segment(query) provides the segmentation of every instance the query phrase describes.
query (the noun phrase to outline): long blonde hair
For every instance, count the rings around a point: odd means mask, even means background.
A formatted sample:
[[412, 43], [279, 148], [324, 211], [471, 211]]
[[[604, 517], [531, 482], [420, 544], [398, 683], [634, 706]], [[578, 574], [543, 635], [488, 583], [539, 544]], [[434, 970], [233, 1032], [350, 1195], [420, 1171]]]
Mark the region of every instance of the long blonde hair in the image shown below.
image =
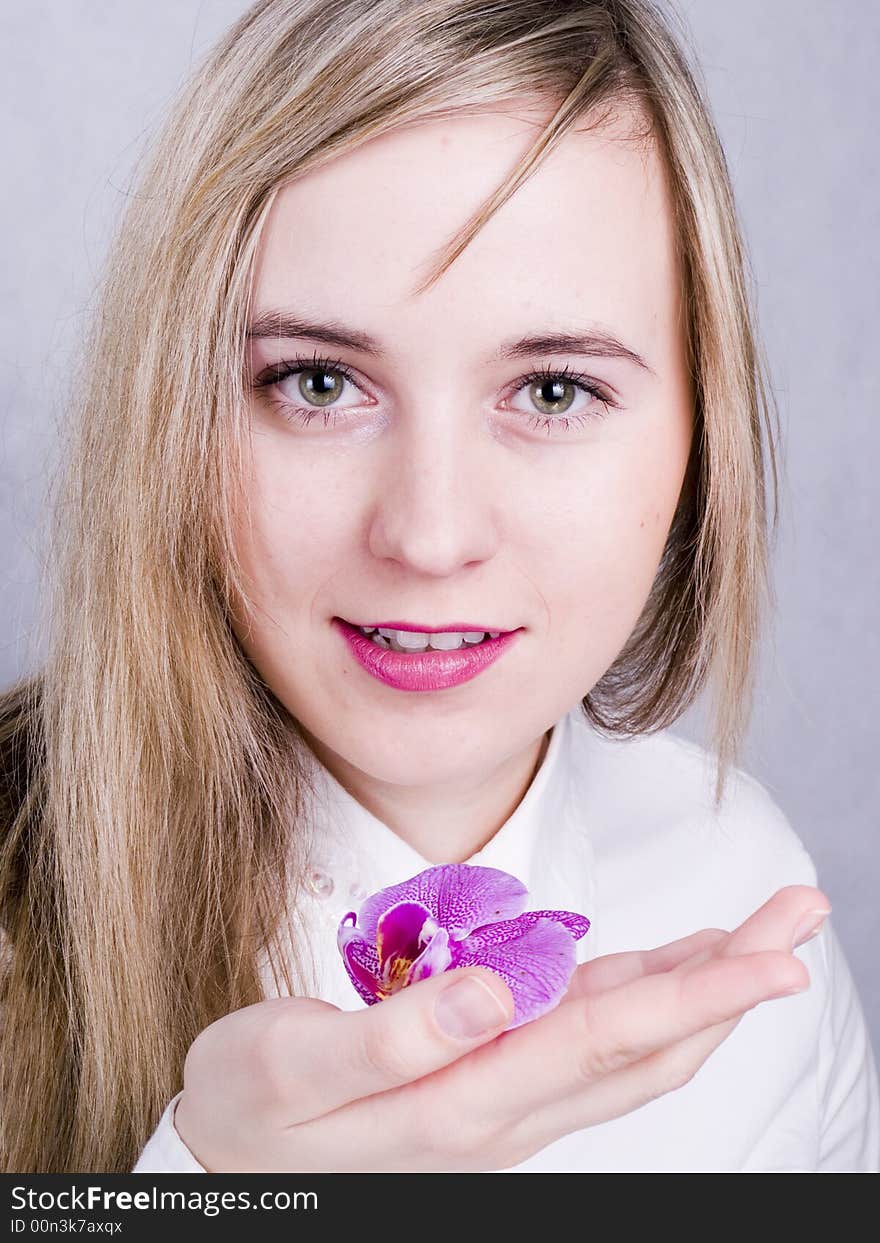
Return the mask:
[[180, 1089], [187, 1047], [211, 1021], [263, 998], [258, 957], [265, 952], [280, 990], [295, 993], [312, 987], [301, 934], [282, 952], [281, 933], [294, 927], [310, 832], [303, 820], [303, 735], [242, 652], [229, 623], [234, 600], [249, 600], [232, 533], [242, 495], [248, 437], [244, 349], [254, 257], [262, 224], [278, 185], [401, 125], [537, 94], [553, 103], [552, 121], [521, 164], [444, 252], [422, 289], [439, 276], [569, 127], [622, 101], [638, 104], [669, 168], [685, 292], [687, 342], [696, 395], [694, 452], [664, 555], [642, 618], [617, 660], [582, 702], [595, 728], [620, 735], [658, 730], [676, 719], [708, 681], [716, 691], [712, 744], [719, 758], [718, 798], [750, 713], [756, 639], [768, 585], [762, 438], [771, 411], [759, 362], [729, 174], [705, 100], [671, 20], [646, 0], [409, 0], [259, 0], [223, 37], [183, 90], [136, 181], [107, 263], [104, 286], [77, 384], [58, 495], [51, 501], [46, 659], [0, 698], [0, 833], [2, 1169], [17, 1172], [129, 1171], [168, 1100]]

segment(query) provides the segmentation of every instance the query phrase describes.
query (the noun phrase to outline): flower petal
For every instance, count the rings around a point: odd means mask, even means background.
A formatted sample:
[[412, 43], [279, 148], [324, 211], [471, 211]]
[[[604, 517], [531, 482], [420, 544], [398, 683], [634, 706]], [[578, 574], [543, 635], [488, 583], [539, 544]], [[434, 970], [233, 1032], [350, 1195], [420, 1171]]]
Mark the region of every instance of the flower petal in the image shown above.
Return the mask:
[[448, 930], [454, 939], [465, 936], [473, 929], [494, 921], [511, 919], [523, 911], [529, 891], [516, 877], [497, 869], [465, 864], [448, 864], [429, 868], [406, 881], [379, 891], [366, 899], [360, 910], [358, 920], [362, 934], [367, 940], [375, 941], [378, 919], [389, 908], [401, 902], [416, 902], [425, 906], [438, 924]]
[[559, 910], [548, 910], [546, 911], [531, 911], [526, 913], [529, 919], [547, 918], [552, 919], [566, 927], [575, 941], [579, 940], [584, 936], [591, 926], [591, 920], [585, 916], [574, 912]]
[[[576, 964], [575, 943], [567, 927], [556, 920], [543, 917], [521, 923], [522, 915], [518, 921], [506, 921], [508, 925], [489, 925], [479, 929], [457, 947], [452, 967], [481, 966], [496, 972], [508, 985], [514, 998], [514, 1014], [507, 1031], [540, 1016], [555, 1008], [565, 992]], [[516, 924], [520, 935], [513, 935], [512, 924]]]
[[384, 998], [380, 983], [380, 973], [378, 957], [375, 946], [364, 938], [358, 929], [345, 923], [353, 913], [349, 913], [340, 925], [337, 934], [337, 941], [347, 973], [360, 997], [368, 1004], [372, 1004]]
[[411, 967], [407, 984], [412, 984], [422, 979], [447, 970], [452, 960], [452, 954], [449, 947], [449, 937], [445, 928], [438, 928], [421, 954]]
[[[585, 915], [579, 915], [574, 911], [524, 911], [513, 920], [507, 920], [504, 924], [512, 924], [525, 928], [537, 923], [538, 920], [556, 920], [557, 924], [561, 924], [571, 932], [575, 941], [579, 941], [581, 937], [587, 935], [590, 926], [590, 922]], [[498, 925], [486, 924], [486, 930], [489, 931]], [[475, 936], [477, 931], [482, 933], [483, 929], [475, 929], [470, 936]], [[507, 936], [504, 940], [511, 940]]]
[[591, 925], [591, 921], [586, 917], [573, 912], [553, 910], [523, 912], [515, 919], [485, 925], [471, 932], [465, 941], [475, 947], [480, 944], [490, 945], [503, 943], [521, 936], [526, 929], [542, 919], [552, 920], [567, 928], [575, 941], [585, 935]]

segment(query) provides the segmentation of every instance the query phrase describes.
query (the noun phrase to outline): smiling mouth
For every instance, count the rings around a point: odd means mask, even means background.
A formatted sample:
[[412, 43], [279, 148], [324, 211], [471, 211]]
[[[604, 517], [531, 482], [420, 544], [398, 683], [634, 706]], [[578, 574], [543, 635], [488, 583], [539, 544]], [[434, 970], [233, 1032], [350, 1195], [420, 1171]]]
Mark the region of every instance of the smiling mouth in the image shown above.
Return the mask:
[[334, 616], [332, 624], [346, 641], [350, 653], [361, 667], [376, 680], [397, 691], [427, 693], [451, 689], [473, 680], [495, 665], [518, 640], [523, 626], [514, 631], [491, 633], [474, 631], [465, 633], [391, 630], [391, 635], [381, 634], [386, 627], [360, 627]]
[[381, 650], [397, 652], [403, 654], [417, 654], [440, 651], [447, 652], [469, 649], [490, 643], [509, 632], [499, 630], [493, 631], [478, 629], [418, 630], [406, 628], [356, 624], [339, 619], [350, 630], [357, 632]]

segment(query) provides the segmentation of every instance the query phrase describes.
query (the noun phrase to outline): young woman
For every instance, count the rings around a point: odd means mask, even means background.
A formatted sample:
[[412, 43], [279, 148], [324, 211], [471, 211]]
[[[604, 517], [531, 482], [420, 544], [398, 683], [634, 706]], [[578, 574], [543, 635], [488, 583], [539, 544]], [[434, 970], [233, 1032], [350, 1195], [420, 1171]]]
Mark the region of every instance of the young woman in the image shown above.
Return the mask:
[[[735, 766], [747, 717], [768, 568], [763, 441], [770, 428], [729, 178], [707, 106], [672, 32], [648, 0], [481, 3], [470, 0], [261, 0], [232, 28], [185, 89], [142, 175], [110, 258], [55, 523], [51, 645], [46, 663], [2, 699], [2, 1153], [6, 1171], [870, 1170], [880, 1161], [877, 1078], [861, 1010], [811, 859], [767, 791]], [[566, 994], [548, 1014], [512, 1028], [512, 989], [490, 965], [443, 971], [365, 1007], [336, 948], [338, 924], [370, 894], [437, 864], [465, 863], [509, 871], [529, 887], [529, 908], [579, 911], [592, 921]], [[687, 744], [668, 729], [703, 688], [714, 690], [711, 748]]]

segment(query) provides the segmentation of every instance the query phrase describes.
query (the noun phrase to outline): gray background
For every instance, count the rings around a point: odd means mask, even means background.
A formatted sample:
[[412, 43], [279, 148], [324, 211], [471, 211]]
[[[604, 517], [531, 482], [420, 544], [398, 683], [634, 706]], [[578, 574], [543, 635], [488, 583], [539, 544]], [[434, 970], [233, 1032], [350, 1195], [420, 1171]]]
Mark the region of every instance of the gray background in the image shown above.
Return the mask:
[[[880, 324], [880, 228], [876, 120], [880, 113], [880, 5], [854, 0], [832, 6], [818, 0], [680, 0], [730, 163], [754, 272], [760, 319], [785, 436], [781, 529], [773, 557], [779, 609], [764, 651], [755, 714], [742, 765], [768, 787], [811, 853], [865, 1007], [876, 1053], [880, 1056], [878, 765], [877, 687], [880, 680], [880, 576], [877, 571], [878, 331]], [[128, 172], [193, 61], [247, 5], [240, 0], [145, 0], [120, 4], [107, 0], [45, 0], [14, 6], [7, 1], [0, 16], [3, 167], [0, 213], [5, 240], [0, 317], [0, 686], [5, 686], [38, 655], [37, 606], [43, 489], [57, 458], [66, 387], [111, 226], [123, 204]], [[675, 727], [699, 742], [702, 717], [699, 706]]]

